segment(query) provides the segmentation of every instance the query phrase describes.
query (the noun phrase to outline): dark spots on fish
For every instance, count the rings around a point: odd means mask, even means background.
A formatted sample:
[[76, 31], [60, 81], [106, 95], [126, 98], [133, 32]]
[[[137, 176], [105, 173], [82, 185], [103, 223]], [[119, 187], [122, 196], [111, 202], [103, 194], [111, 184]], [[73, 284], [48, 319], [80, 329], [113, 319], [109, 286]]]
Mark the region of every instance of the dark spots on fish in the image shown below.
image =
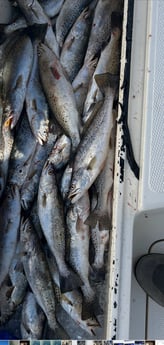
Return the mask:
[[114, 288], [114, 293], [117, 294], [117, 288]]
[[51, 71], [52, 73], [55, 78], [55, 79], [59, 80], [61, 76], [60, 75], [56, 67], [54, 65], [52, 68], [51, 66]]
[[115, 317], [114, 322], [113, 326], [114, 325], [116, 328], [117, 324], [117, 319]]
[[115, 264], [115, 260], [113, 260], [113, 266]]
[[46, 194], [43, 194], [42, 199], [42, 206], [45, 207], [46, 207], [46, 203], [47, 199]]
[[113, 305], [116, 310], [117, 306], [117, 304], [116, 300], [113, 304]]
[[35, 99], [33, 99], [32, 102], [32, 107], [37, 113], [37, 104]]
[[116, 334], [110, 339], [112, 340], [116, 340]]

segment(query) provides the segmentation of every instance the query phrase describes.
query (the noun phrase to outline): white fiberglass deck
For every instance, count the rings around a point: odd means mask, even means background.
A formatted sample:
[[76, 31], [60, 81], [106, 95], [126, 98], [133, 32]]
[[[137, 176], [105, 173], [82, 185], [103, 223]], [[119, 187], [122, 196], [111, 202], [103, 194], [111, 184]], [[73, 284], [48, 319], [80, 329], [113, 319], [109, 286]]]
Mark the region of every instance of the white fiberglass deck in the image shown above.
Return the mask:
[[120, 183], [119, 174], [120, 170], [118, 160], [122, 133], [118, 125], [116, 164], [113, 215], [113, 228], [111, 248], [111, 274], [109, 278], [109, 300], [107, 324], [107, 338], [126, 339], [164, 339], [164, 309], [148, 298], [137, 282], [134, 275], [134, 265], [140, 256], [149, 252], [157, 252], [164, 253], [164, 240], [164, 0], [134, 0], [134, 7], [133, 35], [132, 46], [130, 87], [128, 117], [130, 130], [135, 156], [140, 168], [140, 177], [139, 182], [134, 176], [126, 160], [124, 182]]

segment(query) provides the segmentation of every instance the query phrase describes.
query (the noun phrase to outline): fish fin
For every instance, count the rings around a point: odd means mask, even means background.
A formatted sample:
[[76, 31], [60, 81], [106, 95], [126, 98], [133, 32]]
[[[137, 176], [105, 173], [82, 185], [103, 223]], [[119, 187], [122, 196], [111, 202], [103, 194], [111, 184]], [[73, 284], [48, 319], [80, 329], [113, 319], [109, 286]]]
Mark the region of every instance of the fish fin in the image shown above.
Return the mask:
[[90, 125], [92, 123], [93, 119], [101, 107], [104, 101], [105, 100], [99, 100], [98, 102], [94, 103], [92, 103], [88, 111], [88, 114], [90, 114], [88, 118], [86, 120], [83, 127], [83, 132], [85, 135], [85, 133], [87, 129]]
[[115, 75], [108, 72], [106, 73], [100, 74], [96, 74], [94, 77], [96, 82], [102, 93], [104, 93], [106, 89], [106, 88], [110, 87], [114, 89], [116, 89], [118, 85], [119, 81], [119, 75]]
[[100, 306], [99, 302], [97, 297], [96, 296], [92, 302], [85, 301], [84, 299], [82, 306], [82, 315], [81, 313], [82, 320], [86, 320], [90, 318], [92, 318], [96, 316], [101, 315], [104, 313], [101, 307]]
[[96, 156], [94, 156], [90, 161], [87, 167], [87, 170], [93, 170], [94, 167], [96, 162]]
[[74, 35], [72, 38], [71, 36], [71, 38], [65, 45], [66, 48], [69, 49], [70, 49], [71, 46], [75, 39]]
[[86, 220], [85, 223], [86, 224], [90, 226], [95, 227], [98, 221], [99, 223], [99, 229], [100, 231], [106, 229], [111, 229], [111, 221], [107, 212], [95, 211], [92, 211]]
[[105, 268], [104, 266], [100, 268], [99, 269], [94, 267], [94, 265], [93, 263], [92, 270], [90, 271], [90, 275], [89, 277], [91, 281], [93, 281], [97, 283], [101, 282], [105, 280], [106, 272]]
[[60, 287], [61, 293], [65, 293], [66, 292], [71, 291], [83, 285], [83, 283], [79, 276], [75, 273], [72, 271], [70, 271], [70, 273], [67, 277], [60, 275], [59, 274]]
[[42, 42], [44, 41], [48, 26], [48, 24], [46, 23], [40, 24], [34, 23], [36, 24], [30, 25], [25, 30], [32, 40], [37, 39]]
[[6, 293], [6, 296], [8, 300], [9, 300], [11, 296], [14, 289], [14, 286], [10, 286], [12, 287], [9, 287]]

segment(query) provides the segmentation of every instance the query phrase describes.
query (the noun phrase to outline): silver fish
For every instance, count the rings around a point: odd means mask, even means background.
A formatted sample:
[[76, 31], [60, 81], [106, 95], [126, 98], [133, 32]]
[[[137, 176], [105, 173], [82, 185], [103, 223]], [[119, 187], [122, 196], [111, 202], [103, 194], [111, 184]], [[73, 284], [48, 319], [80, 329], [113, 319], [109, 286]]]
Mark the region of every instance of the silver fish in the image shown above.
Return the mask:
[[72, 168], [71, 164], [68, 164], [64, 171], [63, 175], [62, 175], [60, 187], [61, 193], [64, 201], [65, 199], [66, 201], [70, 188], [71, 181], [73, 168]]
[[51, 162], [56, 170], [63, 168], [68, 162], [70, 157], [71, 151], [71, 142], [69, 138], [65, 135], [64, 134], [59, 138], [58, 138], [49, 156], [49, 162]]
[[30, 209], [34, 199], [37, 195], [38, 191], [40, 178], [42, 171], [44, 165], [49, 155], [52, 150], [57, 139], [58, 132], [58, 128], [52, 123], [50, 121], [50, 130], [49, 130], [47, 142], [42, 146], [38, 143], [37, 143], [34, 154], [33, 154], [27, 174], [23, 184], [21, 187], [20, 196], [21, 194], [21, 202], [22, 208], [26, 210]]
[[40, 3], [44, 11], [47, 15], [47, 16], [51, 18], [56, 16], [59, 13], [62, 6], [64, 2], [64, 0], [39, 0]]
[[[55, 262], [52, 254], [48, 251], [46, 251], [47, 255], [47, 259], [53, 280], [55, 284], [55, 289], [56, 291], [58, 286], [58, 291], [55, 293], [58, 294], [58, 298], [60, 305], [67, 313], [76, 323], [79, 327], [91, 335], [95, 335], [96, 329], [100, 326], [96, 318], [90, 318], [86, 320], [82, 320], [82, 310], [83, 298], [81, 293], [77, 290], [75, 290], [67, 292], [61, 294], [59, 286], [60, 286], [59, 278], [59, 274], [56, 263]], [[58, 303], [57, 308], [57, 313], [60, 309]]]
[[48, 323], [51, 329], [55, 330], [57, 326], [56, 320], [55, 309], [55, 305], [56, 305], [54, 292], [53, 288], [53, 284], [47, 262], [41, 244], [32, 224], [29, 219], [24, 220], [26, 221], [22, 220], [21, 227], [21, 234], [22, 256], [22, 260], [26, 276], [32, 291], [34, 294], [38, 303], [44, 312], [48, 320]]
[[76, 103], [75, 98], [72, 87], [70, 83], [65, 76], [63, 69], [59, 61], [53, 52], [47, 47], [43, 44], [40, 44], [38, 50], [39, 58], [40, 74], [42, 83], [48, 102], [53, 113], [59, 123], [64, 130], [67, 135], [71, 138], [73, 150], [75, 150], [78, 145], [80, 141], [80, 120], [78, 112], [76, 107]]
[[27, 27], [27, 23], [26, 19], [22, 16], [18, 17], [15, 21], [10, 24], [4, 26], [4, 34], [7, 36], [16, 31], [20, 29], [28, 28]]
[[56, 260], [58, 268], [60, 275], [60, 288], [62, 292], [65, 292], [73, 289], [81, 285], [82, 283], [80, 279], [74, 272], [70, 270], [65, 260], [65, 230], [64, 213], [62, 201], [59, 193], [56, 181], [54, 170], [51, 163], [47, 161], [44, 166], [40, 180], [38, 195], [38, 212], [41, 225], [43, 231], [48, 244]]
[[32, 65], [33, 55], [33, 49], [31, 41], [28, 36], [23, 35], [19, 37], [13, 46], [8, 55], [6, 60], [3, 72], [3, 92], [4, 108], [5, 118], [12, 116], [12, 121], [10, 127], [12, 130], [18, 121], [22, 111], [25, 98], [27, 84]]
[[112, 30], [112, 32], [110, 41], [108, 44], [104, 49], [102, 52], [99, 60], [90, 83], [89, 90], [85, 101], [83, 115], [83, 123], [87, 122], [93, 111], [93, 108], [97, 102], [102, 101], [103, 97], [102, 93], [97, 84], [94, 78], [95, 75], [108, 72], [114, 74], [119, 74], [120, 51], [120, 41], [121, 31], [118, 27]]
[[102, 49], [107, 43], [109, 41], [111, 33], [111, 16], [112, 12], [119, 11], [123, 10], [122, 9], [122, 0], [99, 0], [95, 11], [92, 27], [90, 37], [86, 54], [85, 58], [85, 62], [93, 56], [96, 56]]
[[13, 258], [16, 248], [19, 228], [21, 207], [20, 206], [20, 197], [18, 188], [16, 185], [12, 185], [7, 188], [4, 198], [2, 202], [0, 210], [1, 214], [0, 221], [1, 236], [0, 237], [0, 286], [9, 272], [9, 268]]
[[109, 145], [109, 140], [113, 123], [112, 111], [116, 90], [116, 85], [112, 84], [111, 76], [108, 73], [106, 74], [95, 77], [100, 86], [100, 79], [101, 81], [101, 85], [104, 84], [105, 93], [105, 97], [104, 102], [102, 106], [93, 119], [90, 125], [87, 129], [81, 141], [76, 154], [74, 162], [72, 180], [70, 190], [68, 197], [73, 204], [80, 199], [90, 187], [100, 173], [104, 166], [108, 151]]
[[68, 210], [66, 218], [68, 231], [69, 235], [69, 253], [70, 251], [69, 260], [70, 264], [74, 270], [78, 273], [84, 284], [81, 288], [84, 298], [82, 309], [82, 319], [86, 320], [89, 318], [102, 312], [100, 309], [96, 294], [94, 290], [91, 286], [89, 280], [90, 263], [89, 262], [89, 249], [90, 233], [89, 226], [86, 226], [85, 221], [89, 214], [90, 208], [90, 204], [88, 192], [87, 192]]
[[20, 324], [22, 339], [40, 339], [42, 338], [43, 330], [45, 322], [45, 316], [42, 310], [38, 304], [34, 295], [32, 292], [27, 292], [27, 294], [23, 304], [21, 315], [21, 324]]
[[92, 267], [94, 271], [93, 275], [89, 276], [94, 280], [99, 281], [101, 281], [105, 279], [105, 264], [104, 260], [105, 250], [107, 249], [107, 245], [109, 241], [109, 231], [108, 229], [100, 230], [99, 227], [99, 222], [97, 222], [96, 226], [91, 229], [91, 238], [94, 248], [94, 259], [92, 265]]
[[21, 187], [26, 178], [30, 165], [31, 161], [36, 149], [36, 141], [31, 131], [28, 120], [26, 114], [27, 113], [22, 113], [20, 125], [16, 134], [10, 159], [9, 168], [9, 174], [8, 179], [9, 183], [15, 183], [20, 187]]
[[9, 300], [10, 304], [10, 308], [13, 310], [15, 310], [18, 305], [22, 302], [25, 296], [28, 283], [24, 272], [23, 265], [21, 261], [21, 256], [20, 243], [18, 242], [15, 254], [12, 260], [12, 262], [10, 266], [9, 273], [10, 280], [12, 284], [13, 289]]
[[36, 39], [33, 44], [34, 54], [33, 64], [30, 76], [27, 87], [26, 96], [26, 110], [31, 129], [34, 135], [41, 145], [47, 140], [48, 132], [49, 128], [48, 107], [40, 82], [39, 77], [39, 71], [37, 51], [37, 49], [38, 43]]
[[93, 10], [92, 8], [88, 7], [86, 8], [85, 8], [77, 19], [70, 31], [63, 45], [60, 57], [60, 61], [66, 72], [71, 82], [72, 82], [82, 66], [83, 61], [89, 37], [90, 30], [92, 22]]
[[[110, 220], [111, 214], [111, 210], [108, 210], [108, 202], [113, 184], [113, 175], [115, 152], [115, 132], [114, 127], [111, 132], [110, 142], [109, 149], [105, 163], [105, 165], [103, 169], [95, 181], [94, 185], [96, 189], [97, 197], [97, 204], [93, 211], [91, 213], [86, 221], [87, 224], [93, 227], [95, 227], [97, 223], [98, 220], [100, 229], [104, 230], [111, 229], [111, 218]], [[114, 116], [113, 118], [113, 126], [114, 124]]]
[[64, 41], [67, 34], [74, 23], [80, 14], [84, 9], [87, 5], [88, 6], [91, 1], [92, 0], [65, 0], [65, 1], [58, 16], [56, 24], [56, 37], [60, 47], [62, 47]]
[[96, 57], [95, 59], [91, 58], [92, 59], [88, 60], [87, 61], [82, 67], [76, 76], [72, 83], [72, 85], [74, 92], [76, 100], [77, 109], [78, 109], [80, 115], [82, 116], [83, 112], [84, 104], [87, 96], [89, 85], [89, 83], [91, 79], [97, 65], [98, 60]]
[[45, 39], [44, 37], [45, 42], [54, 53], [58, 56], [59, 56], [59, 47], [57, 42], [56, 37], [53, 31], [50, 19], [48, 17], [40, 4], [37, 0], [17, 0], [17, 4], [18, 3], [21, 10], [24, 14], [28, 23], [28, 24], [32, 25], [36, 24], [40, 25], [47, 24], [47, 30], [45, 34]]

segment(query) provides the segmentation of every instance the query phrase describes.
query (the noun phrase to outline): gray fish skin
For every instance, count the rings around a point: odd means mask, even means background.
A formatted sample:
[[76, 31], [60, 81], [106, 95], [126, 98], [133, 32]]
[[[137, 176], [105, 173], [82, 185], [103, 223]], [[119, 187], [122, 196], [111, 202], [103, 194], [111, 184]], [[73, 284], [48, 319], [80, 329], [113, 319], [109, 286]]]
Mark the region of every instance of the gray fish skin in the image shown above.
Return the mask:
[[29, 25], [37, 24], [44, 24], [48, 22], [48, 18], [45, 13], [42, 7], [37, 0], [16, 0], [16, 1], [24, 15]]
[[115, 98], [115, 88], [108, 86], [105, 91], [105, 97], [104, 102], [101, 108], [97, 113], [93, 119], [93, 120], [87, 129], [80, 143], [75, 157], [73, 169], [73, 174], [71, 183], [70, 192], [68, 196], [72, 203], [74, 203], [80, 199], [90, 187], [100, 173], [104, 166], [108, 151], [109, 145], [109, 140], [113, 123], [112, 111], [114, 98]]
[[48, 134], [48, 138], [46, 143], [43, 146], [38, 143], [37, 144], [32, 159], [31, 158], [29, 169], [23, 184], [21, 187], [21, 202], [22, 208], [26, 210], [30, 209], [34, 199], [36, 196], [38, 192], [40, 178], [42, 171], [44, 165], [49, 155], [52, 150], [57, 139], [58, 134], [57, 133], [58, 129], [55, 125], [51, 123], [50, 126], [50, 130]]
[[21, 223], [21, 240], [22, 252], [23, 252], [22, 256], [22, 260], [26, 276], [32, 291], [34, 294], [38, 303], [44, 312], [48, 320], [48, 323], [51, 329], [55, 330], [57, 325], [56, 320], [55, 309], [56, 305], [54, 292], [53, 289], [53, 284], [47, 262], [42, 248], [38, 237], [34, 229], [32, 224], [29, 219], [27, 219]]
[[49, 124], [48, 109], [48, 105], [39, 80], [39, 71], [37, 51], [38, 42], [34, 41], [33, 45], [34, 53], [33, 65], [27, 87], [26, 96], [26, 110], [31, 129], [38, 142], [42, 145], [46, 142], [48, 136]]
[[64, 172], [61, 179], [60, 190], [64, 201], [65, 200], [67, 199], [70, 188], [71, 181], [73, 168], [72, 167], [70, 164], [68, 164], [64, 171]]
[[4, 31], [4, 32], [7, 36], [20, 29], [28, 28], [27, 27], [27, 23], [25, 18], [23, 17], [18, 17], [13, 23], [6, 25], [5, 24]]
[[13, 132], [10, 128], [11, 123], [13, 118], [12, 117], [12, 116], [6, 120], [2, 126], [1, 146], [0, 168], [0, 199], [5, 189], [8, 173], [9, 162], [12, 149], [14, 141], [14, 137]]
[[55, 0], [57, 1], [51, 0], [41, 0], [39, 1], [44, 11], [47, 15], [47, 16], [51, 18], [55, 16], [59, 13], [62, 6], [64, 2], [64, 0]]
[[23, 339], [41, 339], [42, 337], [45, 320], [45, 316], [42, 310], [38, 304], [34, 295], [32, 292], [27, 292], [27, 294], [23, 304], [21, 316], [21, 326], [20, 324], [22, 340]]
[[48, 25], [46, 34], [44, 40], [45, 38], [45, 42], [49, 47], [58, 57], [59, 55], [59, 47], [57, 42], [56, 37], [53, 31], [51, 23], [48, 17], [40, 4], [37, 0], [17, 0], [17, 4], [18, 3], [20, 8], [24, 14], [27, 20], [28, 24], [32, 25], [35, 24], [46, 24]]
[[76, 21], [70, 31], [63, 45], [60, 57], [60, 61], [68, 76], [71, 82], [73, 81], [78, 72], [82, 66], [83, 61], [89, 37], [90, 30], [92, 22], [93, 11], [94, 10], [88, 7], [89, 8], [85, 8]]
[[99, 0], [95, 11], [92, 27], [90, 37], [86, 54], [85, 59], [85, 61], [96, 55], [101, 51], [103, 46], [107, 43], [110, 38], [111, 32], [111, 15], [113, 11], [121, 11], [122, 9], [122, 0]]
[[72, 83], [72, 85], [74, 92], [75, 95], [77, 108], [79, 112], [80, 116], [82, 116], [84, 107], [84, 104], [87, 96], [89, 85], [89, 83], [96, 68], [98, 60], [97, 58], [93, 59], [91, 58], [89, 61], [88, 59], [86, 63], [84, 63], [84, 64], [76, 76]]
[[8, 274], [6, 278], [3, 282], [0, 287], [0, 302], [1, 300], [0, 307], [0, 323], [1, 325], [5, 324], [8, 320], [13, 314], [16, 311], [12, 309], [10, 305], [10, 296], [12, 292], [13, 289], [9, 280]]
[[104, 257], [105, 251], [107, 247], [107, 245], [109, 241], [109, 230], [107, 229], [102, 230], [102, 228], [100, 232], [99, 226], [99, 222], [98, 221], [95, 227], [91, 229], [91, 238], [94, 248], [95, 253], [94, 258], [94, 260], [92, 264], [92, 267], [97, 274], [101, 279], [101, 277], [104, 273], [104, 264], [105, 266]]
[[50, 107], [54, 115], [61, 126], [67, 135], [71, 138], [72, 144], [72, 149], [75, 150], [80, 142], [80, 118], [77, 110], [75, 98], [73, 91], [72, 85], [67, 79], [64, 72], [60, 62], [52, 51], [47, 47], [44, 44], [40, 44], [38, 50], [39, 60], [40, 74], [43, 87]]
[[61, 306], [67, 313], [76, 323], [77, 325], [91, 335], [95, 335], [96, 329], [99, 325], [96, 319], [95, 318], [91, 318], [86, 320], [82, 320], [82, 307], [83, 299], [82, 295], [79, 291], [75, 290], [61, 294], [59, 286], [60, 286], [58, 269], [53, 257], [53, 255], [49, 252], [48, 251], [47, 259], [53, 280], [55, 284], [55, 289], [56, 291], [58, 286], [58, 291], [57, 291], [59, 302]]
[[95, 75], [108, 72], [118, 76], [119, 72], [120, 52], [120, 42], [121, 30], [118, 28], [116, 28], [112, 30], [110, 42], [107, 45], [102, 52], [99, 60], [90, 83], [88, 93], [85, 101], [83, 115], [83, 122], [86, 123], [90, 117], [93, 111], [93, 108], [95, 104], [103, 99], [103, 97], [102, 93], [97, 84], [94, 78]]
[[60, 276], [60, 287], [62, 292], [65, 292], [71, 290], [75, 287], [81, 285], [81, 280], [74, 273], [70, 271], [65, 261], [65, 228], [64, 215], [63, 204], [59, 192], [56, 181], [54, 170], [51, 163], [47, 161], [44, 166], [40, 180], [38, 195], [38, 212], [40, 223], [46, 239], [51, 251], [55, 257], [59, 272]]
[[84, 9], [87, 5], [88, 6], [91, 1], [92, 0], [65, 0], [65, 1], [58, 16], [56, 24], [56, 37], [60, 47], [63, 45], [65, 38], [69, 31], [72, 26], [80, 14]]
[[10, 306], [12, 310], [16, 310], [15, 309], [23, 300], [25, 296], [27, 287], [28, 285], [27, 279], [24, 272], [23, 265], [21, 261], [21, 254], [20, 247], [20, 243], [18, 242], [15, 254], [12, 260], [9, 271], [9, 276], [12, 284], [13, 290], [10, 297]]
[[69, 138], [65, 135], [64, 134], [59, 138], [57, 139], [49, 157], [49, 162], [51, 162], [56, 170], [58, 170], [64, 167], [68, 162], [70, 158], [71, 150], [71, 142]]
[[89, 214], [90, 208], [90, 204], [88, 192], [87, 192], [68, 210], [66, 218], [69, 241], [69, 262], [73, 269], [75, 270], [82, 280], [84, 284], [81, 288], [85, 299], [87, 303], [94, 301], [95, 293], [90, 284], [89, 279], [89, 270], [90, 266], [89, 261], [89, 249], [90, 233], [89, 226], [84, 223]]
[[3, 75], [3, 91], [4, 109], [5, 117], [7, 118], [11, 116], [13, 117], [10, 127], [13, 129], [18, 121], [22, 111], [26, 93], [26, 89], [28, 80], [32, 65], [33, 55], [33, 49], [31, 41], [28, 36], [20, 36], [15, 43], [12, 50], [8, 54], [4, 68]]
[[[103, 170], [101, 172], [95, 181], [94, 185], [95, 185], [97, 196], [97, 204], [96, 206], [89, 216], [87, 220], [87, 224], [93, 227], [95, 227], [98, 220], [100, 229], [104, 230], [106, 229], [110, 230], [111, 228], [111, 210], [108, 203], [111, 191], [113, 184], [113, 176], [115, 152], [115, 132], [114, 127], [111, 132], [110, 142], [109, 149]], [[113, 119], [113, 126], [114, 124], [114, 117]]]
[[9, 271], [9, 268], [13, 258], [16, 248], [19, 228], [21, 207], [20, 206], [20, 197], [18, 188], [16, 185], [12, 185], [8, 187], [1, 206], [0, 213], [1, 211], [0, 224], [1, 233], [0, 240], [0, 287]]
[[12, 151], [11, 154], [9, 166], [9, 174], [8, 179], [9, 183], [16, 183], [19, 187], [20, 188], [25, 180], [30, 166], [31, 160], [35, 152], [36, 148], [36, 141], [31, 131], [28, 120], [26, 114], [27, 113], [22, 113], [22, 115], [20, 121], [21, 121], [18, 129], [15, 138]]

